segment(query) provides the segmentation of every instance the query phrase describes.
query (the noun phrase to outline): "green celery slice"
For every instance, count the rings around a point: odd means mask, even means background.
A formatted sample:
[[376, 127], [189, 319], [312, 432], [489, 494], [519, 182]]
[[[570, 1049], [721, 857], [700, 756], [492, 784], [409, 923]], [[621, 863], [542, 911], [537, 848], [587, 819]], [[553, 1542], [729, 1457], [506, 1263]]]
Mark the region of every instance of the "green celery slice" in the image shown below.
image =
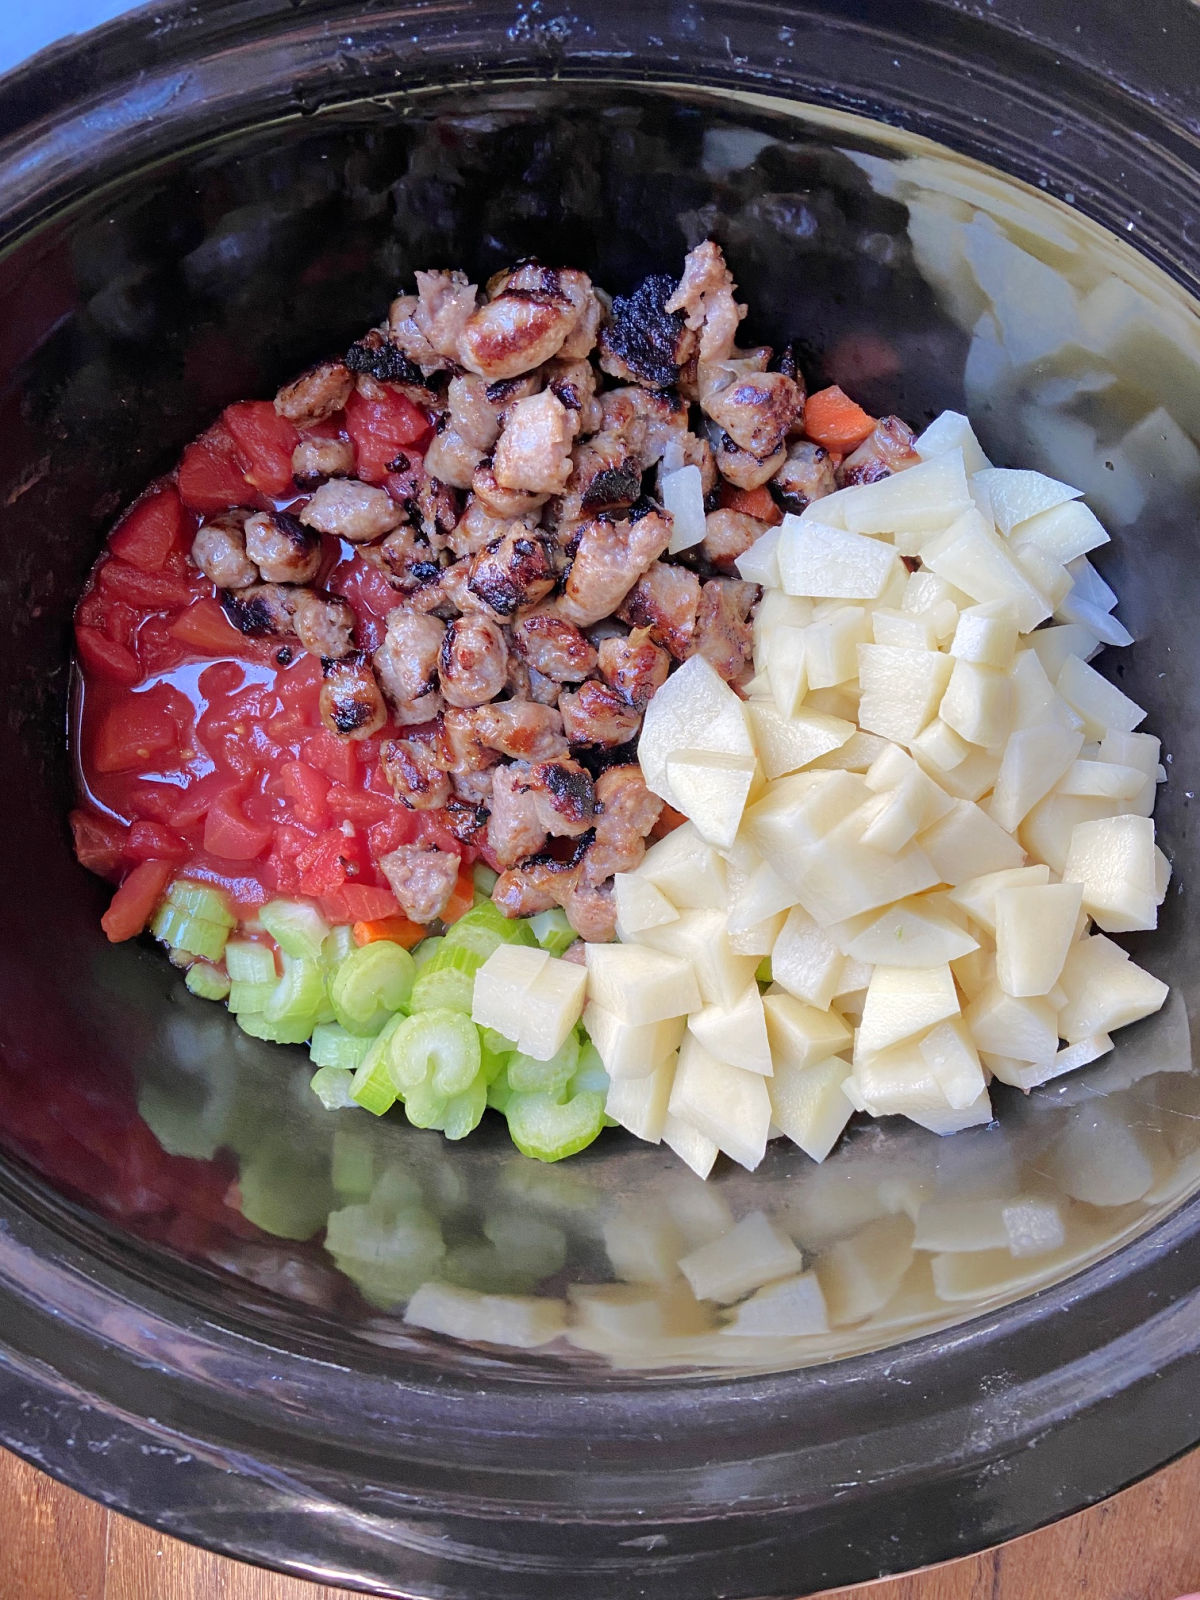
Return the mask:
[[390, 1018], [376, 1038], [370, 1041], [367, 1052], [355, 1073], [351, 1093], [357, 1103], [377, 1116], [383, 1114], [395, 1103], [397, 1095], [386, 1057], [391, 1037], [404, 1019], [399, 1014]]
[[263, 983], [242, 981], [236, 979], [232, 981], [227, 999], [229, 1010], [235, 1014], [263, 1011], [275, 993], [277, 980], [273, 978], [270, 982]]
[[468, 1089], [480, 1072], [481, 1052], [478, 1031], [468, 1018], [450, 1009], [418, 1013], [403, 1019], [389, 1039], [386, 1056], [395, 1088], [407, 1098], [426, 1084], [433, 1093], [445, 1100]]
[[476, 892], [489, 899], [497, 881], [499, 875], [482, 861], [477, 861], [472, 870], [473, 882]]
[[512, 1140], [522, 1154], [544, 1162], [555, 1162], [578, 1152], [594, 1141], [604, 1126], [605, 1095], [592, 1091], [586, 1091], [561, 1104], [546, 1094], [512, 1094], [505, 1111]]
[[415, 1013], [434, 1010], [451, 1010], [469, 1016], [473, 1003], [474, 975], [449, 967], [433, 970], [428, 966], [419, 972], [413, 987], [408, 1009]]
[[380, 940], [356, 949], [339, 965], [330, 985], [330, 998], [338, 1021], [350, 1032], [366, 1035], [377, 1033], [390, 1016], [403, 1008], [411, 995], [416, 968], [412, 956], [394, 942]]
[[275, 983], [277, 975], [274, 954], [268, 945], [244, 939], [230, 939], [226, 945], [224, 956], [226, 969], [234, 982], [263, 983]]
[[310, 1057], [315, 1067], [335, 1067], [356, 1071], [373, 1043], [371, 1038], [352, 1034], [335, 1022], [322, 1022], [314, 1027], [310, 1049]]
[[350, 1094], [354, 1075], [350, 1070], [340, 1067], [326, 1066], [318, 1069], [312, 1076], [310, 1087], [327, 1110], [334, 1110], [354, 1108], [357, 1103]]
[[487, 1088], [481, 1073], [466, 1091], [450, 1098], [445, 1107], [440, 1124], [441, 1130], [446, 1138], [455, 1141], [467, 1136], [477, 1127], [487, 1106]]
[[555, 908], [534, 915], [529, 920], [529, 925], [538, 945], [554, 956], [559, 957], [580, 937], [571, 926], [563, 910]]
[[578, 1033], [573, 1029], [553, 1057], [543, 1062], [519, 1051], [508, 1057], [507, 1068], [510, 1086], [519, 1093], [544, 1093], [560, 1099], [578, 1068], [580, 1051]]
[[206, 960], [199, 960], [189, 966], [185, 975], [185, 984], [189, 991], [201, 998], [212, 1000], [224, 1000], [230, 991], [230, 979], [226, 974]]
[[330, 927], [314, 905], [306, 901], [277, 899], [263, 906], [258, 913], [262, 925], [276, 941], [282, 951], [291, 956], [320, 961], [324, 943], [330, 932]]
[[307, 1018], [309, 1036], [316, 1024], [316, 1016], [326, 997], [324, 968], [313, 958], [296, 958], [284, 954], [284, 972], [264, 1010], [267, 1020], [282, 1022]]
[[438, 935], [429, 937], [419, 942], [413, 949], [411, 953], [418, 972], [422, 970], [434, 957], [441, 948], [444, 942], [443, 936]]
[[323, 943], [321, 951], [321, 961], [331, 971], [337, 968], [343, 960], [356, 949], [352, 927], [347, 924], [339, 924], [331, 929]]
[[228, 898], [223, 891], [207, 884], [181, 877], [171, 882], [166, 892], [167, 900], [188, 914], [231, 928], [236, 925], [237, 918], [230, 909]]
[[226, 924], [204, 918], [166, 900], [162, 904], [152, 920], [151, 933], [174, 950], [215, 961], [220, 960], [228, 937], [228, 928]]

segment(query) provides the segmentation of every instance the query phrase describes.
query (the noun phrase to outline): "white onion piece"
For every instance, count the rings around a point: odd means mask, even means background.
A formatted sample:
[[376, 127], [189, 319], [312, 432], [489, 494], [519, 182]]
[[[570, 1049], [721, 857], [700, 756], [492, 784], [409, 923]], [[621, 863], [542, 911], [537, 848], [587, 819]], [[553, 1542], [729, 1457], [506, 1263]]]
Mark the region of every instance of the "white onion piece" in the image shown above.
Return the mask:
[[702, 541], [705, 535], [705, 513], [701, 473], [696, 465], [687, 465], [673, 472], [663, 472], [660, 477], [660, 491], [664, 507], [672, 515], [673, 525], [668, 551], [673, 554], [692, 547]]

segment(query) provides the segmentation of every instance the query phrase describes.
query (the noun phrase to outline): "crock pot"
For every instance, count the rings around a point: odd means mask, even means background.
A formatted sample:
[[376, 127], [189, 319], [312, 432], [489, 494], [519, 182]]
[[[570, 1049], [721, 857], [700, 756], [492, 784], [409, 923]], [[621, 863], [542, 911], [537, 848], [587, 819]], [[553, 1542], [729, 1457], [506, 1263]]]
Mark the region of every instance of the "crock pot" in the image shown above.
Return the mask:
[[[59, 45], [0, 80], [0, 616], [6, 812], [0, 1060], [0, 1441], [92, 1497], [186, 1539], [305, 1576], [386, 1594], [528, 1600], [544, 1595], [792, 1596], [951, 1558], [1075, 1511], [1154, 1469], [1200, 1440], [1200, 1094], [1189, 1041], [1200, 933], [1189, 915], [1197, 689], [1193, 509], [1200, 470], [1200, 343], [1196, 312], [1200, 16], [1185, 0], [1077, 5], [1061, 0], [765, 3], [343, 3], [339, 0], [169, 0]], [[539, 1168], [486, 1131], [460, 1150], [392, 1121], [363, 1129], [310, 1100], [301, 1055], [242, 1038], [221, 1010], [191, 998], [152, 947], [107, 947], [97, 926], [104, 891], [73, 863], [65, 823], [73, 775], [64, 737], [71, 605], [111, 517], [228, 400], [260, 392], [373, 322], [414, 267], [451, 262], [480, 273], [531, 252], [581, 265], [619, 292], [711, 231], [724, 242], [752, 310], [751, 337], [799, 338], [810, 380], [843, 382], [868, 406], [922, 423], [946, 405], [969, 410], [992, 457], [1078, 481], [1115, 534], [1104, 567], [1138, 642], [1115, 669], [1163, 737], [1169, 772], [1157, 816], [1176, 873], [1159, 932], [1129, 947], [1174, 988], [1171, 1005], [1096, 1066], [1030, 1096], [998, 1098], [998, 1124], [944, 1141], [898, 1122], [857, 1129], [821, 1169], [778, 1144], [755, 1175], [720, 1168], [706, 1187], [661, 1152], [613, 1133], [564, 1168]], [[740, 1340], [663, 1331], [520, 1348], [436, 1335], [405, 1323], [403, 1305], [428, 1265], [388, 1244], [418, 1210], [461, 1283], [563, 1299], [584, 1284], [657, 1282], [676, 1252], [762, 1210], [817, 1262], [868, 1237], [895, 1281], [830, 1336]], [[941, 1265], [913, 1245], [913, 1217], [932, 1198], [973, 1215], [1032, 1185], [1067, 1219], [1058, 1245], [1024, 1258], [980, 1240]], [[383, 1241], [374, 1255], [337, 1249], [330, 1216], [368, 1209]]]

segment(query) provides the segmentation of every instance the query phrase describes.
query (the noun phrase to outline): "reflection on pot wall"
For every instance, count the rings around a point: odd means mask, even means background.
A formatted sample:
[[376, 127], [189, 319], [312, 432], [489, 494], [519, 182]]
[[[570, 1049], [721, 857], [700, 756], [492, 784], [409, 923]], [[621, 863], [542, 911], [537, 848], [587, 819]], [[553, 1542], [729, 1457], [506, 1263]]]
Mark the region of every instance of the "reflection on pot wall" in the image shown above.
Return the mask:
[[[17, 280], [39, 283], [48, 335], [26, 366], [21, 426], [0, 443], [3, 494], [29, 466], [4, 452], [60, 448], [109, 495], [81, 500], [68, 479], [37, 478], [5, 508], [10, 539], [52, 540], [57, 564], [13, 626], [45, 640], [70, 614], [63, 573], [83, 577], [107, 515], [228, 399], [260, 391], [377, 316], [414, 266], [459, 260], [479, 275], [528, 250], [578, 261], [619, 291], [644, 271], [671, 267], [710, 227], [725, 245], [755, 314], [747, 338], [798, 338], [811, 381], [840, 381], [871, 407], [922, 423], [945, 405], [969, 409], [994, 460], [1037, 467], [1080, 485], [1116, 535], [1097, 563], [1122, 593], [1122, 617], [1139, 640], [1117, 670], [1164, 737], [1171, 780], [1160, 793], [1160, 833], [1177, 869], [1159, 933], [1130, 943], [1136, 958], [1170, 983], [1190, 982], [1200, 960], [1183, 913], [1192, 782], [1171, 742], [1199, 689], [1200, 653], [1168, 648], [1195, 632], [1185, 584], [1200, 456], [1200, 330], [1193, 310], [1152, 267], [1064, 209], [919, 142], [846, 117], [800, 120], [781, 138], [779, 113], [715, 94], [704, 118], [665, 95], [605, 94], [600, 111], [577, 84], [566, 107], [549, 89], [493, 92], [470, 107], [349, 108], [255, 136], [235, 167], [215, 149], [191, 167], [186, 191], [168, 170], [147, 174], [139, 197], [41, 242], [48, 268]], [[466, 1151], [394, 1120], [323, 1111], [309, 1093], [304, 1055], [244, 1038], [218, 1007], [193, 999], [156, 954], [98, 947], [89, 895], [60, 843], [57, 727], [44, 706], [62, 687], [24, 675], [1, 690], [49, 773], [36, 810], [55, 840], [12, 865], [15, 928], [31, 957], [22, 1006], [6, 1007], [0, 1127], [5, 1143], [95, 1209], [178, 1258], [230, 1273], [248, 1310], [277, 1331], [306, 1318], [341, 1352], [357, 1339], [419, 1352], [432, 1329], [472, 1341], [480, 1359], [645, 1369], [791, 1366], [879, 1345], [949, 1324], [1061, 1277], [1146, 1227], [1200, 1183], [1200, 1100], [1183, 989], [1099, 1064], [1031, 1093], [997, 1092], [998, 1124], [942, 1140], [897, 1120], [856, 1128], [821, 1168], [779, 1141], [753, 1176], [721, 1164], [706, 1186], [667, 1154], [612, 1133], [563, 1167], [541, 1168], [483, 1130]], [[26, 915], [49, 895], [66, 909], [54, 929]], [[56, 975], [67, 963], [80, 982], [64, 1002]]]

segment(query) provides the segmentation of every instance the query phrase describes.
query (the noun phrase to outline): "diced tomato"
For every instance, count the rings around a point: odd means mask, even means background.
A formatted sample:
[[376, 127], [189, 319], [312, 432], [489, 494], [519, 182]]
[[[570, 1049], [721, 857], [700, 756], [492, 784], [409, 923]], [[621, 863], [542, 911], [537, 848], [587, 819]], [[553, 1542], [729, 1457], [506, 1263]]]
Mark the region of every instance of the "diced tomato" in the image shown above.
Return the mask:
[[100, 876], [107, 877], [115, 873], [123, 858], [128, 832], [121, 824], [89, 810], [77, 809], [70, 814], [75, 854], [81, 865]]
[[96, 580], [104, 595], [124, 602], [142, 612], [175, 610], [187, 605], [192, 598], [192, 591], [184, 581], [164, 571], [146, 572], [114, 557], [104, 562], [99, 569]]
[[782, 514], [765, 484], [751, 490], [739, 489], [723, 481], [720, 488], [720, 508], [749, 516], [773, 526], [782, 522]]
[[143, 694], [124, 696], [106, 710], [96, 731], [92, 760], [99, 773], [115, 773], [143, 768], [155, 758], [177, 749], [180, 737], [179, 729], [171, 713], [174, 708], [156, 689]]
[[108, 543], [111, 552], [125, 562], [147, 573], [160, 571], [171, 553], [182, 550], [187, 534], [187, 521], [179, 494], [174, 485], [167, 485], [146, 496], [134, 506], [110, 537]]
[[397, 801], [365, 790], [335, 784], [328, 791], [326, 802], [329, 813], [335, 818], [348, 820], [358, 826], [365, 827], [386, 821], [397, 808]]
[[173, 821], [184, 791], [170, 784], [151, 782], [134, 784], [128, 791], [128, 808], [135, 817], [167, 824]]
[[204, 821], [204, 848], [213, 855], [232, 861], [247, 861], [255, 859], [265, 851], [271, 842], [272, 830], [266, 825], [254, 822], [247, 817], [234, 795], [227, 793], [217, 800], [208, 811]]
[[102, 630], [108, 639], [129, 649], [135, 649], [135, 637], [148, 619], [134, 605], [123, 600], [114, 599], [111, 595], [104, 594], [100, 597], [105, 609], [102, 624]]
[[295, 859], [302, 875], [301, 881], [304, 892], [320, 897], [340, 888], [347, 880], [358, 876], [370, 865], [362, 843], [356, 835], [348, 835], [339, 828], [332, 828], [318, 835]]
[[137, 865], [117, 890], [109, 907], [101, 919], [101, 924], [110, 942], [119, 942], [134, 937], [144, 929], [154, 912], [174, 872], [173, 863], [166, 861], [146, 860]]
[[473, 875], [469, 868], [463, 867], [459, 872], [454, 889], [441, 914], [441, 920], [448, 925], [456, 921], [473, 907], [474, 901], [474, 888]]
[[294, 895], [300, 892], [301, 882], [300, 873], [294, 861], [283, 856], [277, 849], [273, 849], [266, 859], [261, 870], [265, 881], [275, 895]]
[[392, 815], [368, 828], [368, 843], [371, 856], [377, 861], [390, 852], [404, 845], [416, 842], [421, 833], [420, 813], [403, 806], [396, 806]]
[[329, 818], [329, 810], [326, 802], [331, 786], [329, 778], [305, 762], [293, 761], [282, 764], [279, 773], [280, 788], [291, 802], [291, 813], [302, 823], [315, 828], [325, 828]]
[[276, 842], [275, 849], [288, 860], [295, 860], [306, 847], [313, 842], [314, 834], [310, 831], [293, 823], [287, 822], [278, 824], [275, 830]]
[[341, 740], [326, 730], [321, 730], [305, 740], [303, 750], [305, 760], [329, 777], [335, 783], [350, 785], [356, 783], [358, 776], [358, 759], [353, 743]]
[[346, 429], [356, 448], [357, 472], [360, 478], [373, 483], [382, 483], [396, 457], [427, 433], [429, 424], [425, 414], [402, 394], [381, 386], [370, 400], [357, 391], [352, 394], [345, 409]]
[[244, 686], [245, 674], [241, 665], [233, 661], [219, 661], [204, 669], [198, 676], [197, 685], [201, 695], [208, 701], [236, 693]]
[[270, 496], [278, 496], [294, 486], [291, 459], [300, 436], [292, 423], [277, 413], [272, 402], [248, 401], [228, 406], [222, 416], [222, 421], [232, 438], [242, 463], [245, 480], [252, 486]]
[[184, 503], [199, 513], [215, 512], [246, 504], [250, 493], [234, 441], [227, 429], [218, 424], [184, 450], [178, 474], [178, 489]]
[[169, 632], [174, 639], [200, 653], [227, 655], [235, 652], [242, 655], [255, 655], [256, 647], [230, 623], [221, 605], [215, 599], [203, 598], [192, 603], [171, 622]]
[[76, 647], [80, 662], [85, 671], [97, 677], [129, 687], [137, 683], [141, 675], [141, 669], [133, 652], [125, 645], [109, 639], [97, 629], [83, 625], [76, 625]]
[[467, 847], [463, 845], [444, 823], [441, 812], [436, 810], [419, 812], [419, 838], [425, 843], [445, 852], [460, 855], [465, 861], [469, 854]]
[[352, 931], [355, 943], [360, 946], [379, 941], [394, 942], [407, 949], [411, 949], [427, 936], [429, 930], [426, 926], [411, 921], [402, 915], [375, 920], [365, 920], [354, 922]]
[[186, 858], [189, 850], [185, 842], [159, 822], [139, 820], [130, 827], [125, 849], [127, 857], [134, 860], [162, 860], [178, 862]]
[[348, 882], [321, 898], [321, 907], [327, 918], [335, 923], [350, 923], [362, 921], [370, 921], [401, 916], [400, 907], [393, 894], [388, 890], [364, 884]]
[[212, 772], [188, 785], [186, 789], [175, 791], [177, 797], [168, 815], [160, 819], [168, 822], [177, 829], [186, 830], [203, 821], [211, 809], [228, 798], [240, 800], [242, 786], [223, 772]]

